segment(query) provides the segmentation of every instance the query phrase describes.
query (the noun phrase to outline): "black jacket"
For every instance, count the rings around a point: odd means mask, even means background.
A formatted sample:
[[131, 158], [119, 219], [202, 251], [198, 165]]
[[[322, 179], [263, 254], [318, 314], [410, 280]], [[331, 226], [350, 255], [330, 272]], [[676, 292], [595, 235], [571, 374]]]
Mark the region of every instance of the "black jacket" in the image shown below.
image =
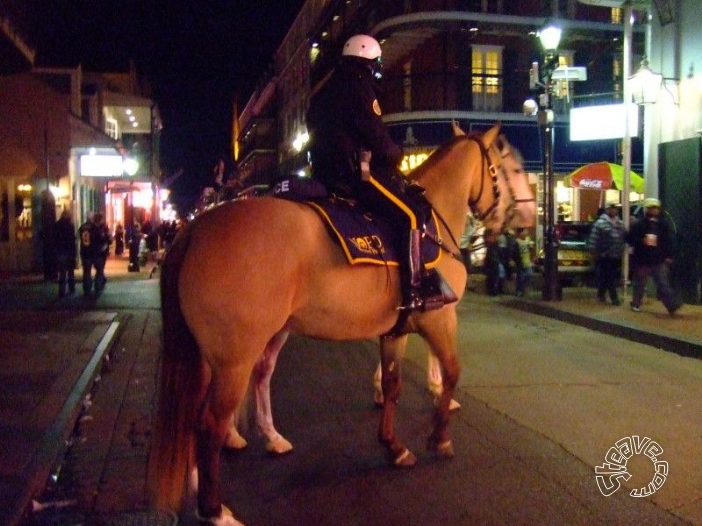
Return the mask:
[[633, 252], [631, 260], [633, 265], [651, 266], [663, 263], [666, 259], [673, 258], [673, 242], [669, 226], [666, 220], [662, 218], [655, 220], [645, 217], [637, 219], [632, 223], [629, 231], [626, 236], [627, 243], [633, 247]]
[[356, 167], [356, 156], [359, 149], [369, 150], [372, 154], [371, 171], [395, 170], [402, 157], [402, 150], [391, 138], [381, 116], [381, 111], [377, 98], [375, 82], [368, 67], [355, 57], [344, 57], [328, 80], [313, 97], [306, 117], [308, 130], [311, 137], [311, 147], [313, 175], [331, 190], [341, 188], [354, 189], [361, 179]]
[[76, 234], [74, 226], [70, 219], [66, 218], [62, 218], [56, 222], [53, 229], [54, 243], [54, 247], [57, 254], [66, 255], [75, 257], [77, 251], [76, 246]]

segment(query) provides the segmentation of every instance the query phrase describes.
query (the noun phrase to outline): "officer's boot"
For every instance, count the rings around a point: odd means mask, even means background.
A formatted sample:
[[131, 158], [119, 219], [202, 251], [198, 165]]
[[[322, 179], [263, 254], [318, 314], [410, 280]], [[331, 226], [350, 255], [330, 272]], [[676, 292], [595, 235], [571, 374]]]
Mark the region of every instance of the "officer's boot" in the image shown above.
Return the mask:
[[421, 237], [421, 231], [417, 229], [411, 229], [409, 239], [409, 248], [408, 267], [404, 270], [408, 275], [402, 280], [404, 284], [402, 294], [403, 292], [404, 302], [400, 309], [405, 310], [416, 310], [421, 309], [423, 304], [421, 292], [422, 277], [421, 276], [421, 253], [420, 249]]

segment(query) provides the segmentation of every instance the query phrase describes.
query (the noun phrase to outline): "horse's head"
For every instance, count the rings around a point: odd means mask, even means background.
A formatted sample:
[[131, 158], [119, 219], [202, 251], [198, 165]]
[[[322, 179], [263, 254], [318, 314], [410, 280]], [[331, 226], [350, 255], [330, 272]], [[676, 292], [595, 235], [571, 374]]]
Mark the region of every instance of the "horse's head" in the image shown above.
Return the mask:
[[410, 177], [426, 189], [427, 198], [454, 232], [464, 228], [468, 210], [490, 230], [498, 232], [508, 227], [529, 227], [534, 224], [536, 212], [535, 200], [518, 154], [500, 134], [500, 124], [496, 125], [485, 133], [467, 135], [461, 131], [457, 124], [453, 123], [455, 138], [440, 147], [411, 173]]
[[[478, 147], [480, 153], [479, 168], [480, 184], [474, 184], [468, 203], [473, 214], [484, 223], [489, 230], [500, 231], [507, 227], [529, 227], [534, 224], [536, 213], [536, 202], [523, 167], [520, 153], [513, 149], [505, 137], [499, 134], [501, 125], [497, 124], [482, 135], [469, 135], [465, 138], [472, 140]], [[455, 136], [466, 136], [454, 121], [452, 125]]]
[[511, 200], [508, 211], [507, 226], [513, 228], [527, 228], [534, 225], [537, 212], [536, 200], [523, 167], [523, 158], [518, 149], [514, 149], [503, 134], [497, 138], [496, 145], [500, 150], [502, 160], [500, 173], [504, 176]]

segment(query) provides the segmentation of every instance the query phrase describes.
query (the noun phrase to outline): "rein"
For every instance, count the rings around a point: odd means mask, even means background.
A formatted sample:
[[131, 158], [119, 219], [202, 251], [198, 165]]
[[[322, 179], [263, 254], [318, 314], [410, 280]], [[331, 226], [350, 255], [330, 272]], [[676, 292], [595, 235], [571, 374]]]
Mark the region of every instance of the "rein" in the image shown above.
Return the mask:
[[[427, 238], [433, 242], [442, 250], [443, 250], [456, 259], [460, 259], [460, 253], [452, 251], [449, 247], [446, 246], [441, 238], [437, 234], [436, 236], [429, 233], [425, 230], [422, 235]], [[449, 237], [453, 243], [458, 249], [459, 245], [456, 239], [444, 218], [432, 205], [432, 208], [435, 214], [448, 233]]]

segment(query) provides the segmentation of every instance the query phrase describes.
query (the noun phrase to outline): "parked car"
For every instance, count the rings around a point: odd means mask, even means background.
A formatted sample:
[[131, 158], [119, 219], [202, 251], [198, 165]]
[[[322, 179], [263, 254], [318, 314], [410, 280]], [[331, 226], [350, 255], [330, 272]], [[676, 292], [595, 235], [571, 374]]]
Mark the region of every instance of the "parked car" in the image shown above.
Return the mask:
[[[558, 248], [557, 253], [559, 282], [563, 285], [586, 285], [593, 276], [593, 265], [587, 244], [593, 222], [559, 222], [556, 226], [556, 237], [558, 241]], [[535, 266], [535, 271], [543, 273], [544, 258], [543, 247], [541, 247]]]

